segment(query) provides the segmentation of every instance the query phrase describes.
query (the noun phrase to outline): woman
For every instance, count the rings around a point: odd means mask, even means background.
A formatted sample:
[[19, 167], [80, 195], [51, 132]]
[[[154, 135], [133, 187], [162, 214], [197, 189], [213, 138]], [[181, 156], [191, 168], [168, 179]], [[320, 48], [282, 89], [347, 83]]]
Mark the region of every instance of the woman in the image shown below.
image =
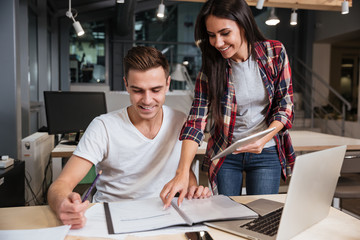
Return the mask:
[[[187, 121], [182, 130], [180, 138], [183, 142], [181, 158], [176, 175], [169, 183], [165, 185], [160, 195], [165, 206], [169, 206], [171, 200], [176, 193], [180, 193], [178, 201], [179, 206], [185, 195], [189, 169], [199, 144], [203, 139], [209, 111], [215, 123], [211, 130], [204, 162], [209, 166], [209, 178], [214, 194], [241, 195], [243, 172], [246, 172], [246, 188], [247, 194], [273, 194], [278, 193], [281, 173], [286, 178], [288, 168], [293, 166], [295, 157], [290, 137], [287, 131], [292, 126], [293, 112], [293, 94], [290, 67], [284, 46], [278, 41], [266, 40], [259, 30], [249, 7], [244, 0], [209, 0], [203, 6], [197, 18], [195, 29], [195, 39], [202, 51], [202, 70], [198, 75], [196, 83], [195, 96]], [[237, 140], [255, 133], [275, 126], [275, 130], [253, 143], [238, 149], [235, 153], [211, 162], [210, 158]]]

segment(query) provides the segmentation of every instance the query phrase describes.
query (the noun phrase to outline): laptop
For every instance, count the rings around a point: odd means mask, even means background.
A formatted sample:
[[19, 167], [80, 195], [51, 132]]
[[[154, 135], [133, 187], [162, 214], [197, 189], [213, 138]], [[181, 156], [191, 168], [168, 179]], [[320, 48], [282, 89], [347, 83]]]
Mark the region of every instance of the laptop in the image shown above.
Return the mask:
[[[260, 199], [246, 205], [257, 212], [260, 217], [253, 220], [224, 221], [214, 222], [205, 222], [206, 225], [250, 239], [269, 240], [267, 239], [287, 240], [300, 233], [316, 223], [327, 217], [329, 212], [345, 154], [346, 150], [346, 145], [329, 149], [301, 155], [296, 158], [294, 169], [289, 186], [285, 204], [265, 199]], [[261, 229], [256, 225], [264, 219], [272, 217], [276, 220], [271, 220], [263, 225], [269, 229]], [[275, 231], [272, 231], [270, 222], [277, 222], [277, 226], [273, 226]], [[279, 216], [271, 216], [276, 214]]]

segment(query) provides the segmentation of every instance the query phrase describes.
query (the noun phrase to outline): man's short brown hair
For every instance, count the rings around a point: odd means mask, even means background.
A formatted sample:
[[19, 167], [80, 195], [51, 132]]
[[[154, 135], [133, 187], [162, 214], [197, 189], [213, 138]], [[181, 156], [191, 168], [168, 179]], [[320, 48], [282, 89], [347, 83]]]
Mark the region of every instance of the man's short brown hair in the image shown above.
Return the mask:
[[125, 73], [125, 78], [129, 77], [128, 76], [129, 70], [134, 69], [132, 70], [146, 71], [152, 68], [156, 68], [161, 66], [165, 72], [166, 80], [169, 75], [169, 65], [167, 60], [163, 54], [160, 51], [153, 47], [143, 46], [137, 46], [130, 49], [125, 57], [123, 62]]

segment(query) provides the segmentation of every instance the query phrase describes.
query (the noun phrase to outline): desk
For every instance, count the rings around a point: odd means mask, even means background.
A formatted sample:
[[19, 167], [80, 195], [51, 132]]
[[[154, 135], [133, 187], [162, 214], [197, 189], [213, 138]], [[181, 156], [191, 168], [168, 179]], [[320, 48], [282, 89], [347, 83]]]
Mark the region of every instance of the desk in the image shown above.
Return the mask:
[[[359, 239], [360, 233], [360, 220], [353, 217], [331, 207], [328, 217], [313, 226], [297, 236], [292, 240], [302, 240], [315, 239], [319, 240], [340, 239], [344, 240], [351, 239]], [[59, 226], [61, 223], [52, 211], [49, 206], [30, 206], [28, 207], [0, 208], [0, 230], [21, 229], [32, 229]], [[126, 237], [126, 240], [135, 240], [139, 239], [146, 240], [160, 240], [164, 239], [185, 240], [184, 234], [174, 234], [170, 236], [168, 235], [145, 237], [140, 237], [130, 236]], [[211, 228], [209, 228], [209, 232], [214, 239], [215, 240], [238, 240], [243, 238]], [[260, 197], [258, 196], [237, 196], [232, 199], [242, 203], [248, 203]], [[262, 197], [277, 201], [284, 202], [286, 195], [282, 194], [277, 195], [263, 195]], [[96, 238], [76, 237], [67, 235], [66, 240], [85, 239], [104, 239], [102, 238]]]
[[25, 161], [14, 160], [14, 164], [9, 167], [4, 169], [0, 169], [0, 207], [21, 206], [25, 206]]
[[342, 145], [347, 145], [347, 150], [360, 150], [360, 139], [351, 138], [339, 136], [334, 135], [308, 131], [289, 131], [295, 151], [305, 151], [303, 152], [311, 151], [315, 151], [322, 150]]
[[62, 158], [68, 158], [72, 156], [72, 154], [76, 147], [76, 145], [71, 145], [59, 144], [52, 150], [51, 154], [52, 164], [52, 180], [53, 182], [57, 179], [60, 174], [62, 170]]
[[[289, 132], [291, 137], [293, 146], [295, 150], [299, 152], [301, 151], [305, 152], [322, 150], [334, 147], [343, 145], [347, 145], [347, 150], [360, 150], [360, 139], [351, 138], [315, 132], [309, 131], [296, 131], [290, 130]], [[205, 154], [206, 148], [206, 142], [202, 142], [204, 143], [199, 147], [197, 154]]]
[[[76, 145], [71, 145], [59, 144], [52, 150], [51, 154], [52, 164], [52, 180], [53, 182], [57, 179], [61, 172], [62, 168], [62, 158], [67, 158], [71, 157], [73, 152], [76, 148]], [[204, 155], [206, 150], [207, 143], [205, 142], [204, 141], [198, 149], [196, 154], [200, 155]]]
[[[299, 152], [303, 152], [316, 151], [338, 146], [343, 145], [347, 145], [347, 150], [360, 150], [360, 139], [351, 138], [321, 133], [308, 131], [289, 131], [295, 151]], [[71, 145], [66, 145], [60, 144], [55, 147], [51, 153], [52, 160], [53, 182], [58, 177], [62, 169], [62, 163], [61, 159], [64, 157], [70, 157], [77, 146]], [[196, 155], [205, 155], [207, 143], [204, 141], [198, 149]]]

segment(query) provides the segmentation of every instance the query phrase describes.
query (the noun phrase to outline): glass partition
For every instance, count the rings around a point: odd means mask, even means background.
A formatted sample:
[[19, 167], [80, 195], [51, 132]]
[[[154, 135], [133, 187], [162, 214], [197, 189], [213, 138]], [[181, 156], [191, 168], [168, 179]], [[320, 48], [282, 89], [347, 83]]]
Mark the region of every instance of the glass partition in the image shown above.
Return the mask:
[[78, 37], [75, 32], [75, 30], [71, 27], [70, 36], [70, 43], [69, 47], [70, 59], [69, 59], [71, 83], [106, 83], [105, 72], [105, 23], [102, 21], [98, 22], [87, 22], [81, 23], [85, 33], [83, 36]]

